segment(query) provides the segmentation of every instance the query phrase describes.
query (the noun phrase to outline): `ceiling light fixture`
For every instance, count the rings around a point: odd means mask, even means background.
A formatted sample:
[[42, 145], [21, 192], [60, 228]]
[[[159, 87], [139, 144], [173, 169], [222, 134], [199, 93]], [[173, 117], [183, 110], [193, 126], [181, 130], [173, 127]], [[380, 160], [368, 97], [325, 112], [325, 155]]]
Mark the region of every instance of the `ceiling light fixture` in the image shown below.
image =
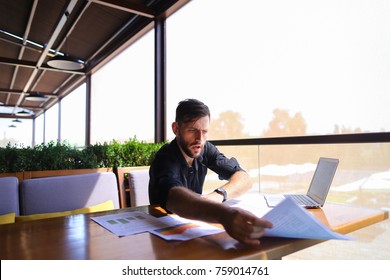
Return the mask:
[[[68, 35], [66, 35], [64, 40], [65, 48], [65, 54], [56, 53], [58, 54], [51, 58], [47, 61], [47, 64], [51, 67], [63, 70], [80, 70], [84, 68], [84, 62], [79, 59], [78, 59], [67, 54], [67, 43]], [[67, 12], [66, 11], [65, 15], [68, 20], [69, 17], [69, 13]]]
[[16, 128], [16, 126], [12, 124], [13, 125], [9, 125], [10, 128]]
[[25, 97], [26, 100], [31, 101], [43, 101], [47, 100], [47, 96], [44, 95], [40, 93], [37, 92], [29, 94], [27, 97]]
[[31, 113], [23, 109], [23, 110], [17, 112], [16, 115], [19, 116], [28, 116], [33, 115]]
[[13, 121], [11, 122], [22, 123], [22, 121], [18, 119], [14, 119], [15, 120], [11, 120]]
[[63, 70], [81, 70], [85, 67], [83, 61], [68, 55], [57, 55], [52, 58], [50, 58], [47, 62], [47, 64], [51, 67]]

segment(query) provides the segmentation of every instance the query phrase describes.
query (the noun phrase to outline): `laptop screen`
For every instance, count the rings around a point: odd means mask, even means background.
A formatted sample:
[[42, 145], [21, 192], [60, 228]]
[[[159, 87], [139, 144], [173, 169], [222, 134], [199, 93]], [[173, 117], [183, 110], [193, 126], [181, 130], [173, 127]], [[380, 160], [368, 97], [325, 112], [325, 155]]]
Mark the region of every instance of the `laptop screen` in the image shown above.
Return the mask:
[[319, 161], [311, 182], [310, 187], [307, 194], [313, 199], [322, 205], [323, 205], [326, 199], [337, 168], [339, 161], [338, 159], [329, 158], [325, 158], [321, 157]]

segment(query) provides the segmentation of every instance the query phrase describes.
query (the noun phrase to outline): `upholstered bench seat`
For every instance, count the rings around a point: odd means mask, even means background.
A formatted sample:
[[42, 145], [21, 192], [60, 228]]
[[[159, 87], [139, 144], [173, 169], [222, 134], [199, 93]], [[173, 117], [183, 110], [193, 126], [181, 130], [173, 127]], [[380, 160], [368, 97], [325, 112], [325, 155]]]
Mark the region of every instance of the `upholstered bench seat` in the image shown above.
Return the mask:
[[110, 172], [95, 173], [75, 175], [28, 179], [24, 180], [20, 185], [21, 207], [21, 215], [27, 215], [56, 212], [71, 211], [77, 209], [93, 206], [112, 200], [115, 209], [119, 209], [119, 201], [116, 177], [114, 173]]

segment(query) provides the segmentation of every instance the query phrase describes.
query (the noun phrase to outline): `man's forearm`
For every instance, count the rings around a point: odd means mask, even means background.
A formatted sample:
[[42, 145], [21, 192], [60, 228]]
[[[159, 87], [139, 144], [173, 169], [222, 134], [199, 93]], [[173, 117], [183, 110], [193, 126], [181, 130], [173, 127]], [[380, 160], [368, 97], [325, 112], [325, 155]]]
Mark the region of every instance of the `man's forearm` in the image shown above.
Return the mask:
[[180, 216], [190, 219], [200, 220], [211, 223], [217, 223], [221, 224], [230, 236], [239, 241], [250, 245], [257, 246], [261, 243], [259, 239], [264, 233], [264, 229], [272, 227], [271, 223], [257, 217], [248, 211], [235, 207], [230, 207], [226, 204], [214, 202], [204, 198], [183, 187], [173, 187], [168, 196], [167, 209]]
[[[252, 181], [248, 174], [244, 171], [239, 171], [235, 173], [234, 173], [227, 183], [226, 183], [220, 187], [226, 190], [227, 195], [227, 199], [232, 199], [242, 195], [248, 191], [251, 187], [252, 185]], [[210, 192], [212, 193], [205, 194], [204, 197], [214, 201], [221, 202], [222, 202], [222, 195], [215, 192]]]
[[[212, 193], [203, 197], [183, 187], [180, 186], [172, 188], [169, 192], [168, 198], [166, 206], [168, 210], [180, 216], [191, 219], [195, 219], [213, 223], [220, 223], [221, 221], [231, 209], [227, 206], [221, 203], [222, 199], [221, 195], [216, 193]], [[240, 196], [250, 189], [252, 182], [248, 174], [244, 171], [238, 171], [232, 175], [228, 182], [222, 186], [227, 192], [228, 199], [231, 199]]]
[[168, 210], [180, 216], [190, 219], [194, 219], [212, 223], [221, 223], [221, 220], [225, 214], [229, 211], [229, 207], [225, 205], [206, 199], [199, 195], [183, 187], [175, 187], [170, 190], [168, 197], [167, 206], [166, 204]]
[[229, 199], [235, 198], [243, 194], [249, 190], [251, 188], [252, 184], [251, 178], [249, 176], [245, 171], [237, 171], [237, 172], [233, 174], [227, 183], [222, 186], [226, 191]]

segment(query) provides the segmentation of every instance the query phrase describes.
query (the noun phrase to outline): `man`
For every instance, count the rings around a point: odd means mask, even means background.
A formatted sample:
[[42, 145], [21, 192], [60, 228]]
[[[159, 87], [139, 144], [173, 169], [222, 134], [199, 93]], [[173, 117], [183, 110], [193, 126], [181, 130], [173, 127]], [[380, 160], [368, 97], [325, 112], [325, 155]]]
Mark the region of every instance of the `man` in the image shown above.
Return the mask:
[[[149, 198], [151, 204], [159, 204], [167, 210], [185, 218], [201, 220], [206, 222], [222, 224], [228, 234], [240, 242], [255, 246], [260, 244], [259, 238], [264, 234], [264, 228], [273, 227], [270, 222], [263, 220], [244, 210], [221, 203], [244, 193], [251, 187], [251, 179], [239, 165], [235, 158], [228, 159], [213, 145], [206, 141], [210, 122], [210, 111], [206, 105], [195, 99], [187, 99], [180, 102], [176, 110], [176, 119], [172, 125], [172, 129], [176, 137], [172, 142], [163, 146], [157, 153], [150, 167]], [[203, 185], [208, 168], [217, 173], [220, 179], [227, 180], [227, 183], [210, 194], [202, 195]]]

